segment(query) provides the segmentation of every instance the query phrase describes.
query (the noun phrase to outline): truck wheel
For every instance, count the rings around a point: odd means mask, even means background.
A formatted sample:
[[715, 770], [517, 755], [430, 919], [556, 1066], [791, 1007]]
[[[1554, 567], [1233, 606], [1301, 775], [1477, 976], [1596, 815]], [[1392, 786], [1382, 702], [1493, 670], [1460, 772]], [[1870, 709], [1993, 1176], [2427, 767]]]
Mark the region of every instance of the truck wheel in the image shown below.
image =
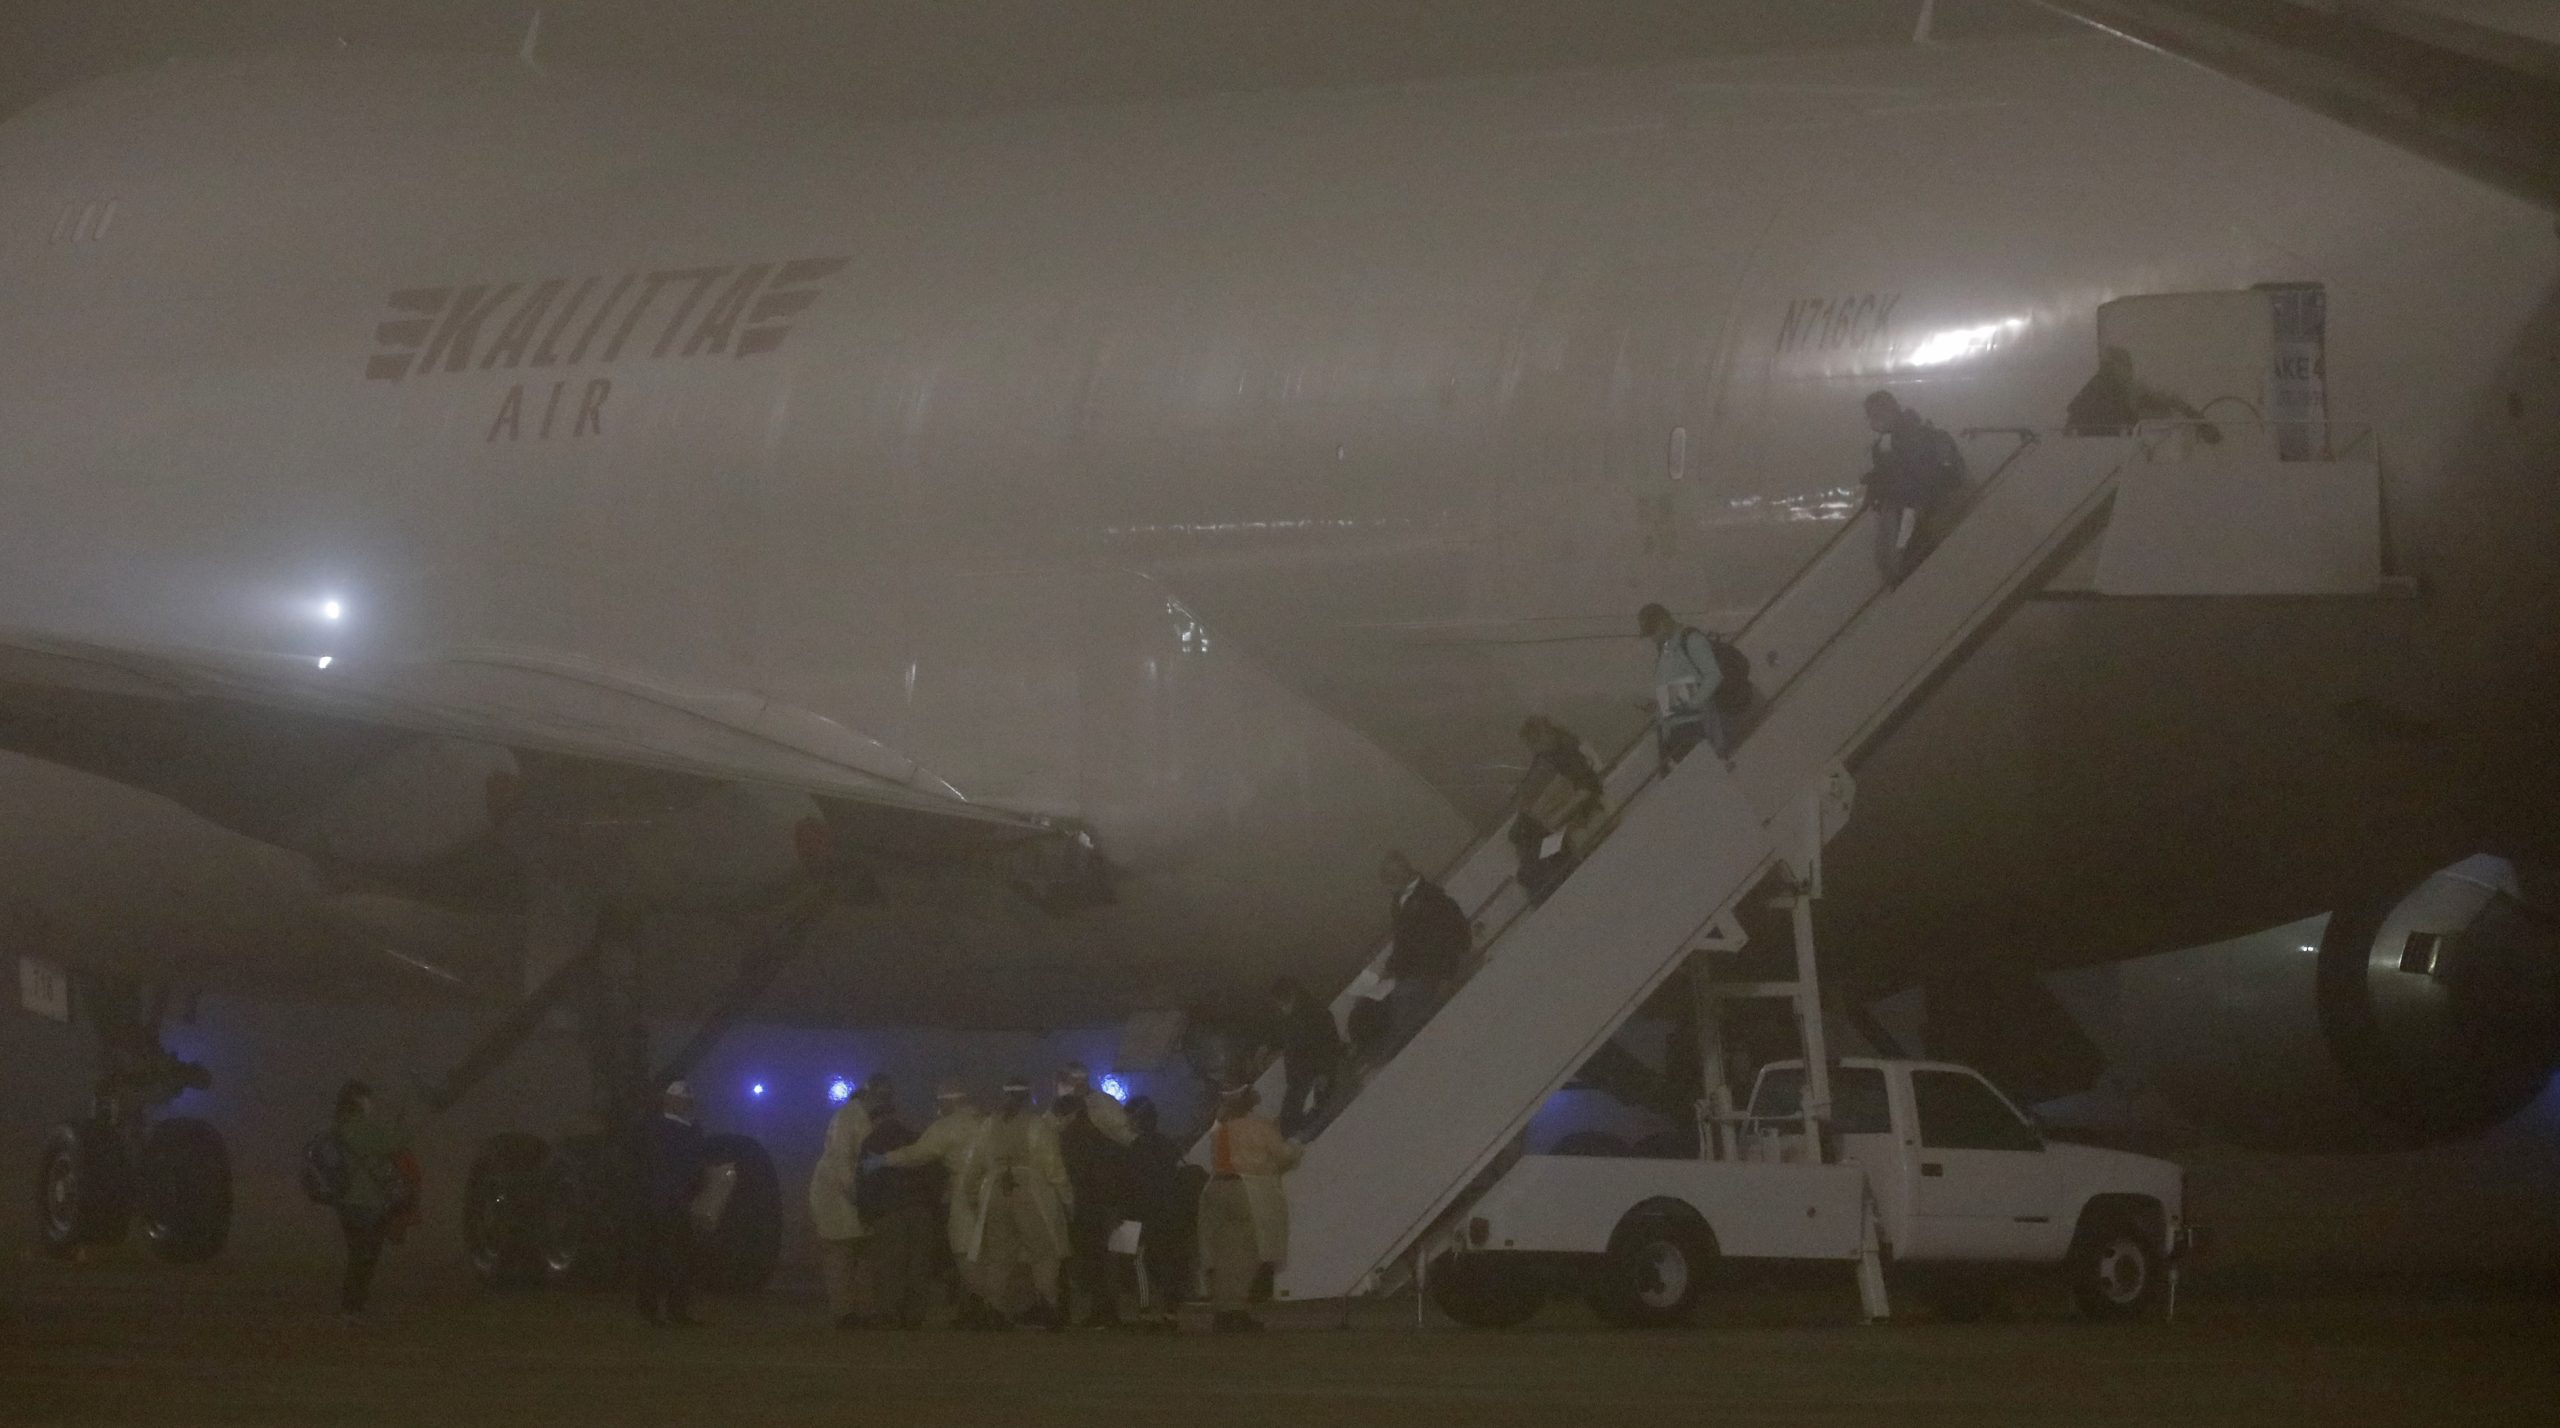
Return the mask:
[[1508, 1329], [1526, 1322], [1543, 1307], [1548, 1293], [1546, 1285], [1534, 1274], [1489, 1254], [1445, 1255], [1432, 1264], [1427, 1283], [1432, 1304], [1453, 1321], [1470, 1328]]
[[184, 1264], [208, 1261], [226, 1245], [234, 1208], [231, 1171], [224, 1143], [215, 1128], [200, 1119], [177, 1117], [151, 1125], [142, 1146], [136, 1190], [142, 1232], [153, 1253], [164, 1262]]
[[1665, 1215], [1632, 1216], [1618, 1231], [1586, 1297], [1595, 1314], [1610, 1325], [1625, 1328], [1673, 1327], [1689, 1322], [1717, 1251], [1711, 1231], [1696, 1220]]
[[2074, 1245], [2068, 1268], [2075, 1300], [2083, 1317], [2103, 1321], [2129, 1320], [2147, 1314], [2160, 1297], [2163, 1274], [2156, 1245], [2133, 1217], [2117, 1215], [2091, 1221], [2084, 1226]]

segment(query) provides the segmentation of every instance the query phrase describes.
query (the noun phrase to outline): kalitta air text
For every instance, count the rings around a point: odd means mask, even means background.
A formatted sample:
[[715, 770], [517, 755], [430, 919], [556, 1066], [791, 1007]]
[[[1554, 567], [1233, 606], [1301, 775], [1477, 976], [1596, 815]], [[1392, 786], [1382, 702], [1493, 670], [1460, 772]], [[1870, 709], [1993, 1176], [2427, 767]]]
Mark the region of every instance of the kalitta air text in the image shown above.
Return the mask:
[[[775, 352], [848, 260], [830, 257], [776, 262], [695, 266], [532, 281], [477, 281], [396, 290], [390, 294], [363, 372], [368, 381], [396, 383], [475, 372], [596, 368], [636, 360], [745, 359]], [[596, 376], [571, 396], [558, 427], [562, 435], [600, 435], [607, 381]], [[490, 440], [550, 437], [554, 420], [528, 420], [524, 387], [509, 391]], [[565, 382], [556, 382], [547, 401], [536, 393], [535, 408], [558, 407]]]

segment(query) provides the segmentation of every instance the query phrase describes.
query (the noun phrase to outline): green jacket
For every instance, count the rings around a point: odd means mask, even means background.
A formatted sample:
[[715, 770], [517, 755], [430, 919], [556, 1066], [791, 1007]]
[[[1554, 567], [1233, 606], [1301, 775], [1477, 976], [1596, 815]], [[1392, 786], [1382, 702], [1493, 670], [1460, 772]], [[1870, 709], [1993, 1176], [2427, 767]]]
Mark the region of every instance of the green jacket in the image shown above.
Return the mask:
[[336, 1132], [347, 1154], [349, 1171], [347, 1188], [339, 1203], [341, 1211], [377, 1215], [390, 1211], [400, 1179], [391, 1159], [406, 1146], [406, 1137], [398, 1128], [371, 1114], [355, 1116], [339, 1124]]

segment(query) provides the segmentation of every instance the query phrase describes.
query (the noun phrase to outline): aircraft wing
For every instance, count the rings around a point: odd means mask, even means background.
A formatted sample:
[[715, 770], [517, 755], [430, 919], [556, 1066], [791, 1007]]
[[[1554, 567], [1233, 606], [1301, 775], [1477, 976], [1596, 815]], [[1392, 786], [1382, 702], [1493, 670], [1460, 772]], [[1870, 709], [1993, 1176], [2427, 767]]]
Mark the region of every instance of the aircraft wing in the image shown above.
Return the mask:
[[2530, 202], [2560, 211], [2560, 46], [2387, 0], [2045, 0], [2052, 8], [2224, 73], [2471, 174]]
[[228, 827], [270, 840], [284, 834], [312, 788], [346, 776], [420, 737], [465, 741], [527, 755], [804, 793], [866, 819], [996, 835], [1055, 830], [1037, 814], [986, 806], [877, 739], [818, 714], [749, 694], [688, 688], [557, 653], [484, 648], [427, 660], [374, 664], [262, 653], [163, 648], [0, 630], [0, 745], [162, 794]]

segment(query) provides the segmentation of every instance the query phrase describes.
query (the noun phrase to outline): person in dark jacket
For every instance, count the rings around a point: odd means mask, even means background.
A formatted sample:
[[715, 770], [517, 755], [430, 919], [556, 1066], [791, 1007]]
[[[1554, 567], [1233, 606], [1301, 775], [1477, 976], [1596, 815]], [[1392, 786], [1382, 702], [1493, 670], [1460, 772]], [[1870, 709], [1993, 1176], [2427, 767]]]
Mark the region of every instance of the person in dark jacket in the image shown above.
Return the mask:
[[[1530, 754], [1527, 770], [1515, 793], [1509, 836], [1518, 860], [1517, 879], [1534, 904], [1542, 904], [1578, 860], [1604, 806], [1602, 780], [1577, 738], [1569, 731], [1542, 716], [1532, 715], [1523, 724], [1519, 733]], [[1292, 1132], [1284, 1113], [1282, 1124], [1284, 1135]]]
[[1130, 1210], [1141, 1226], [1139, 1256], [1143, 1271], [1144, 1294], [1138, 1317], [1139, 1327], [1156, 1332], [1173, 1332], [1177, 1308], [1189, 1297], [1193, 1284], [1197, 1229], [1197, 1204], [1206, 1172], [1185, 1162], [1185, 1147], [1160, 1129], [1157, 1106], [1147, 1097], [1137, 1097], [1126, 1107], [1135, 1137], [1128, 1149]]
[[688, 1306], [695, 1249], [691, 1205], [700, 1190], [707, 1167], [703, 1135], [694, 1117], [694, 1101], [686, 1084], [679, 1080], [666, 1087], [660, 1113], [649, 1120], [641, 1134], [642, 1193], [637, 1281], [639, 1310], [650, 1323], [686, 1326], [696, 1323]]
[[1863, 402], [1867, 423], [1877, 437], [1871, 449], [1871, 469], [1862, 479], [1868, 504], [1877, 513], [1876, 562], [1888, 588], [1898, 585], [1936, 543], [1946, 510], [1963, 487], [1965, 471], [1960, 450], [1946, 433], [1903, 405], [1889, 391], [1872, 392]]
[[1295, 978], [1283, 976], [1275, 981], [1271, 990], [1274, 1015], [1271, 1038], [1283, 1064], [1284, 1084], [1279, 1121], [1285, 1135], [1293, 1135], [1321, 1114], [1330, 1096], [1343, 1053], [1343, 1042], [1327, 1007], [1313, 998]]
[[913, 1145], [919, 1138], [898, 1113], [892, 1081], [886, 1075], [874, 1075], [862, 1091], [872, 1126], [862, 1145], [855, 1191], [856, 1211], [869, 1239], [862, 1261], [872, 1325], [910, 1329], [920, 1328], [924, 1321], [924, 1294], [934, 1272], [936, 1237], [941, 1231], [945, 1173], [939, 1165], [893, 1166], [884, 1157]]
[[2197, 437], [2210, 446], [2222, 440], [2219, 428], [2204, 420], [2200, 411], [2178, 395], [2150, 387], [2135, 375], [2132, 353], [2119, 345], [2104, 348], [2099, 369], [2069, 402], [2066, 409], [2066, 434], [2073, 436], [2119, 436], [2131, 434], [2138, 422], [2175, 417], [2195, 423]]
[[1410, 1040], [1449, 994], [1473, 946], [1473, 934], [1466, 915], [1443, 889], [1422, 876], [1401, 852], [1390, 852], [1380, 865], [1380, 881], [1391, 891], [1391, 945], [1384, 970], [1395, 984], [1387, 999], [1394, 1026], [1390, 1050]]
[[1069, 1269], [1074, 1292], [1086, 1301], [1085, 1327], [1120, 1328], [1118, 1285], [1108, 1241], [1129, 1213], [1128, 1169], [1124, 1147], [1093, 1120], [1085, 1095], [1069, 1094], [1054, 1099], [1049, 1110], [1058, 1122], [1059, 1152], [1069, 1177], [1071, 1205], [1068, 1219]]
[[405, 1145], [405, 1137], [398, 1126], [377, 1116], [373, 1090], [363, 1081], [350, 1079], [340, 1087], [333, 1114], [332, 1133], [344, 1158], [345, 1186], [334, 1204], [347, 1251], [339, 1298], [341, 1319], [360, 1324], [369, 1299], [370, 1287], [394, 1217], [404, 1208], [412, 1189], [395, 1162]]

